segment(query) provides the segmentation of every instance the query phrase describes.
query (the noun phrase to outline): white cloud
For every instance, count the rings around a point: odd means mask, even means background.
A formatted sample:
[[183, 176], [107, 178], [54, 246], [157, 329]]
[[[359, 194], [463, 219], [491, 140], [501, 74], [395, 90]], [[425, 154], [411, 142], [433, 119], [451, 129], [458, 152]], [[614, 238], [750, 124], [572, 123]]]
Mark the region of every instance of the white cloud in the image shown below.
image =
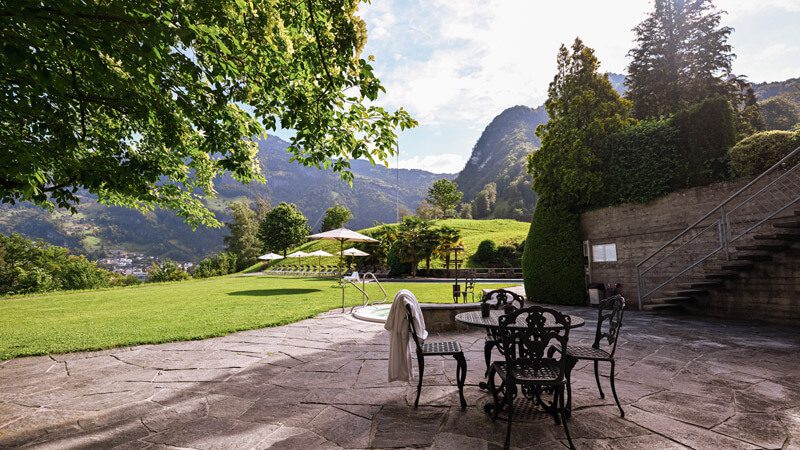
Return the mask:
[[[446, 153], [442, 154], [419, 156], [415, 156], [408, 158], [401, 158], [399, 162], [400, 168], [407, 169], [417, 169], [424, 170], [435, 173], [456, 173], [461, 171], [465, 166], [467, 159], [464, 155]], [[390, 167], [397, 167], [393, 162]]]
[[[448, 171], [458, 171], [481, 132], [491, 119], [508, 107], [520, 104], [536, 107], [544, 102], [548, 85], [554, 74], [556, 52], [562, 43], [569, 45], [577, 35], [595, 49], [603, 71], [623, 73], [629, 61], [626, 53], [634, 45], [632, 28], [644, 19], [652, 7], [652, 0], [617, 0], [610, 2], [583, 0], [560, 0], [556, 2], [521, 0], [375, 0], [364, 8], [362, 14], [367, 23], [369, 40], [365, 51], [376, 55], [375, 69], [387, 90], [379, 103], [392, 108], [404, 106], [423, 126], [403, 133], [401, 140], [406, 155], [430, 155], [443, 148], [452, 158]], [[778, 80], [800, 75], [800, 38], [791, 20], [800, 12], [800, 0], [714, 0], [717, 7], [728, 12], [722, 22], [735, 28], [731, 41], [738, 56], [734, 63], [734, 71], [748, 75], [752, 81]], [[422, 163], [423, 156], [405, 160], [415, 164]], [[436, 169], [439, 160], [425, 163]]]

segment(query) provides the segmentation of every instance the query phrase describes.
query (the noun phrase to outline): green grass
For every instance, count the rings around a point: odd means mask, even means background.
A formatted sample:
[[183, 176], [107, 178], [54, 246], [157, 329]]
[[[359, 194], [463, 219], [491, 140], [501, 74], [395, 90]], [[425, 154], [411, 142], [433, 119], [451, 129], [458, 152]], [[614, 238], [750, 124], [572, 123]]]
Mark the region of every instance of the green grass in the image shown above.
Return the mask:
[[[236, 331], [281, 325], [298, 321], [341, 306], [341, 291], [332, 280], [258, 277], [218, 277], [187, 281], [98, 290], [41, 294], [0, 299], [0, 360], [22, 356], [102, 349], [128, 345], [199, 339], [227, 334]], [[423, 302], [452, 302], [450, 285], [446, 283], [383, 283], [391, 299], [400, 288], [409, 288]], [[361, 294], [349, 286], [346, 291], [347, 306], [361, 304]], [[380, 298], [377, 286], [368, 284], [367, 291], [374, 300]], [[505, 285], [476, 285], [477, 290]]]
[[[492, 240], [499, 245], [510, 242], [517, 243], [524, 241], [530, 228], [529, 223], [506, 219], [480, 220], [458, 219], [435, 220], [436, 225], [447, 225], [461, 230], [462, 238], [466, 252], [458, 254], [460, 260], [466, 255], [467, 267], [475, 266], [468, 260], [475, 252], [480, 242], [486, 239]], [[332, 241], [310, 241], [286, 253], [290, 253], [299, 250], [309, 252], [322, 249], [332, 254], [339, 252], [339, 243]], [[274, 262], [272, 266], [281, 266], [302, 264], [313, 265], [318, 264], [318, 258], [309, 258], [281, 260]], [[335, 257], [321, 258], [321, 265], [336, 265], [339, 259]], [[243, 271], [249, 273], [261, 270], [265, 264], [259, 263]], [[438, 268], [443, 267], [443, 262], [438, 260], [432, 260], [431, 267]], [[374, 227], [359, 231], [363, 232], [373, 230]], [[425, 262], [421, 262], [419, 267], [423, 267]], [[346, 244], [345, 249], [353, 245]]]

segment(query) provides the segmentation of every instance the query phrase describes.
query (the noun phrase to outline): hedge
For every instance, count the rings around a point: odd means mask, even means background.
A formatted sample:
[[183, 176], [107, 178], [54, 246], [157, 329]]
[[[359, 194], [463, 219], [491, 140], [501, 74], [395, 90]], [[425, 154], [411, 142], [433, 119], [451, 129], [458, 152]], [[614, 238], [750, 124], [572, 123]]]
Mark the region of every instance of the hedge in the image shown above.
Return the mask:
[[676, 172], [680, 164], [678, 144], [678, 133], [669, 120], [659, 120], [655, 121], [644, 121], [628, 128], [609, 139], [610, 146], [606, 151], [605, 159], [607, 168], [605, 172], [606, 196], [606, 204], [635, 203], [645, 203], [669, 193], [679, 187]]
[[736, 143], [736, 115], [734, 109], [724, 97], [713, 97], [677, 113], [672, 119], [673, 126], [678, 130], [679, 136], [678, 144], [681, 151], [683, 164], [676, 174], [678, 183], [686, 187], [702, 186], [731, 178], [728, 161], [728, 151]]
[[558, 206], [545, 206], [540, 203], [535, 209], [531, 226], [525, 245], [522, 262], [526, 294], [528, 298], [536, 302], [575, 305], [585, 304], [585, 294], [584, 273], [579, 216]]
[[800, 145], [800, 133], [787, 131], [767, 131], [752, 135], [738, 142], [730, 151], [730, 165], [737, 176], [744, 177], [755, 176], [763, 172]]

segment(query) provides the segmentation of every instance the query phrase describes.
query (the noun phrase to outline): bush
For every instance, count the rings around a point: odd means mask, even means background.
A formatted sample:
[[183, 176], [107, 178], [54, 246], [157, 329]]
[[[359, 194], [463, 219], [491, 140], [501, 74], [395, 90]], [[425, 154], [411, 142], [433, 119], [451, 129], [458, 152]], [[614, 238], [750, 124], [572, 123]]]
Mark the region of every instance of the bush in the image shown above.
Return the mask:
[[217, 255], [205, 258], [199, 262], [192, 275], [196, 278], [205, 278], [230, 274], [236, 272], [237, 268], [237, 255], [229, 252], [224, 252]]
[[153, 262], [147, 270], [147, 282], [157, 282], [180, 281], [189, 279], [191, 277], [187, 272], [180, 268], [176, 262], [169, 260], [167, 260], [162, 263]]
[[755, 176], [762, 173], [800, 145], [800, 133], [787, 131], [767, 131], [752, 135], [738, 142], [730, 151], [730, 162], [735, 175], [742, 177]]
[[496, 255], [497, 247], [494, 241], [486, 239], [480, 242], [473, 257], [473, 259], [476, 263], [481, 264], [488, 266], [494, 262]]
[[678, 184], [687, 187], [701, 186], [731, 178], [731, 173], [728, 163], [728, 150], [736, 143], [736, 117], [734, 109], [724, 97], [712, 97], [698, 104], [688, 108], [676, 114], [672, 120], [673, 125], [679, 132], [678, 143], [681, 154], [682, 167], [676, 172]]
[[548, 303], [581, 305], [585, 303], [585, 292], [584, 273], [579, 216], [558, 206], [545, 206], [540, 203], [535, 209], [531, 226], [525, 245], [522, 262], [526, 294], [529, 299], [539, 302]]
[[760, 107], [766, 123], [767, 129], [772, 130], [791, 130], [796, 124], [800, 123], [800, 111], [788, 97], [782, 96], [777, 96], [760, 103]]
[[680, 162], [677, 140], [678, 133], [669, 120], [657, 120], [640, 122], [611, 137], [609, 147], [605, 152], [605, 181], [607, 196], [604, 200], [606, 204], [635, 203], [645, 203], [668, 193], [678, 187], [675, 175]]
[[407, 262], [403, 262], [399, 256], [397, 245], [392, 245], [387, 254], [386, 261], [389, 271], [388, 276], [394, 277], [395, 276], [399, 276], [411, 274], [412, 263]]
[[0, 235], [0, 295], [33, 293], [57, 290], [91, 289], [111, 286], [112, 273], [97, 266], [83, 256], [73, 255], [65, 248], [50, 245], [44, 242], [31, 240], [15, 233], [9, 236]]

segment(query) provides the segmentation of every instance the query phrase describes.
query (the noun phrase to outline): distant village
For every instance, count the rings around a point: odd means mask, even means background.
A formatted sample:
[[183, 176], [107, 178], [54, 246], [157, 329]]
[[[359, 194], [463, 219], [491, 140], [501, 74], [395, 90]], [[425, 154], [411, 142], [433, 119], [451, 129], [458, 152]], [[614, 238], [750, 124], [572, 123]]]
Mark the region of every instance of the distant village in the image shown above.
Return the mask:
[[[124, 250], [107, 250], [107, 256], [96, 261], [98, 265], [112, 271], [126, 276], [132, 275], [141, 280], [145, 279], [147, 275], [147, 268], [153, 263], [158, 261], [158, 258]], [[188, 272], [195, 265], [191, 262], [178, 262], [179, 267]]]

